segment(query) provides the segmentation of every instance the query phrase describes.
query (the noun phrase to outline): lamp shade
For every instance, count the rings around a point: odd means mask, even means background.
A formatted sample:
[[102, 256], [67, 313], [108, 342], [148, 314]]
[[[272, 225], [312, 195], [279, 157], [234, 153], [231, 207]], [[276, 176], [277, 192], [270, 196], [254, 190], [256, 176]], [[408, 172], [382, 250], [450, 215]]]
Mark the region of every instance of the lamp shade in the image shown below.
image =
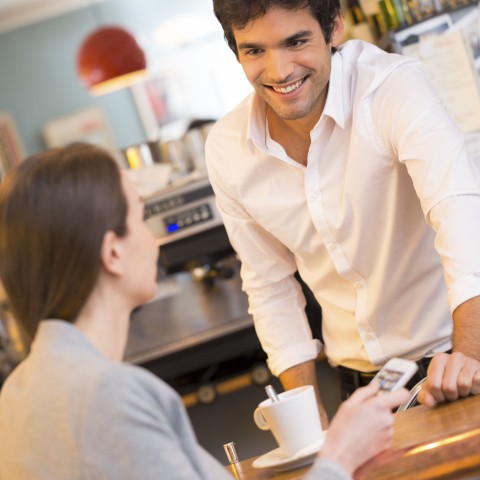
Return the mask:
[[116, 26], [104, 26], [92, 32], [82, 43], [77, 54], [77, 73], [82, 83], [91, 93], [99, 95], [127, 86], [144, 77], [146, 72], [146, 61], [145, 54], [133, 35], [124, 29]]

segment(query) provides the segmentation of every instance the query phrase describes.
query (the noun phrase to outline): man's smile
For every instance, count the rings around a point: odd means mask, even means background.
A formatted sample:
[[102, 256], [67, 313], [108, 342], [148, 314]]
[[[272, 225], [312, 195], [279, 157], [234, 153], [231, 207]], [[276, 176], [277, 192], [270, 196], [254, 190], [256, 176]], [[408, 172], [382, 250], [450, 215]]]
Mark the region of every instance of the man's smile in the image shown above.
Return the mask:
[[277, 93], [283, 94], [287, 94], [292, 92], [296, 90], [303, 85], [305, 81], [308, 76], [305, 77], [297, 81], [296, 82], [286, 86], [281, 86], [265, 85], [269, 88], [273, 90]]

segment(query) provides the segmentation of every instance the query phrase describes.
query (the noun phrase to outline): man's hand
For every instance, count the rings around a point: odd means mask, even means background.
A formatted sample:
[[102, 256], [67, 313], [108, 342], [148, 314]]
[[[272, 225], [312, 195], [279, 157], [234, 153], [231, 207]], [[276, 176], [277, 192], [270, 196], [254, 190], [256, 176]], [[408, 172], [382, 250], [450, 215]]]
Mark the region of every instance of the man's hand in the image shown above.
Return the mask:
[[427, 374], [427, 380], [422, 386], [417, 398], [420, 403], [430, 407], [442, 402], [449, 401], [454, 401], [462, 397], [480, 394], [480, 362], [459, 352], [455, 352], [451, 354], [440, 353], [434, 356], [430, 363]]

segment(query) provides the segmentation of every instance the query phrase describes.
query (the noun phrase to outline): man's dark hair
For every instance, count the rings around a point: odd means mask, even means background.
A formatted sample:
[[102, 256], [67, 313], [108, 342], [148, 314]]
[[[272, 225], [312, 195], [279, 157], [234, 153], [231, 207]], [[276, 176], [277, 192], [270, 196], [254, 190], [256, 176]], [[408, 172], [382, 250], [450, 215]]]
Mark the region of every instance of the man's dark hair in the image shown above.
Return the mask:
[[289, 10], [299, 10], [305, 8], [310, 8], [312, 15], [318, 22], [324, 34], [326, 43], [330, 43], [334, 25], [335, 16], [341, 11], [339, 0], [213, 0], [214, 12], [223, 29], [225, 38], [233, 52], [238, 56], [238, 52], [233, 32], [233, 29], [243, 29], [249, 22], [265, 15], [269, 8], [273, 7], [277, 7]]

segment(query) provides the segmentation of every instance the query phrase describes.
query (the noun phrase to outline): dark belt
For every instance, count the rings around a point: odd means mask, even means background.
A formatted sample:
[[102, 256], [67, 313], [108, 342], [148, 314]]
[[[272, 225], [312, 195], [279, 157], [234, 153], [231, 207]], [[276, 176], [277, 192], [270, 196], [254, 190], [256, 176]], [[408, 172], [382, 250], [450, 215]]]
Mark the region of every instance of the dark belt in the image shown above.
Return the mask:
[[[335, 367], [335, 368], [339, 374], [341, 394], [342, 400], [344, 400], [350, 396], [357, 388], [369, 384], [378, 372], [363, 372], [346, 367], [340, 366]], [[428, 367], [432, 358], [433, 357], [424, 357], [416, 362], [419, 368], [417, 372], [407, 384], [406, 387], [409, 390], [415, 386], [420, 380], [426, 377]], [[451, 351], [445, 353], [451, 353]]]

